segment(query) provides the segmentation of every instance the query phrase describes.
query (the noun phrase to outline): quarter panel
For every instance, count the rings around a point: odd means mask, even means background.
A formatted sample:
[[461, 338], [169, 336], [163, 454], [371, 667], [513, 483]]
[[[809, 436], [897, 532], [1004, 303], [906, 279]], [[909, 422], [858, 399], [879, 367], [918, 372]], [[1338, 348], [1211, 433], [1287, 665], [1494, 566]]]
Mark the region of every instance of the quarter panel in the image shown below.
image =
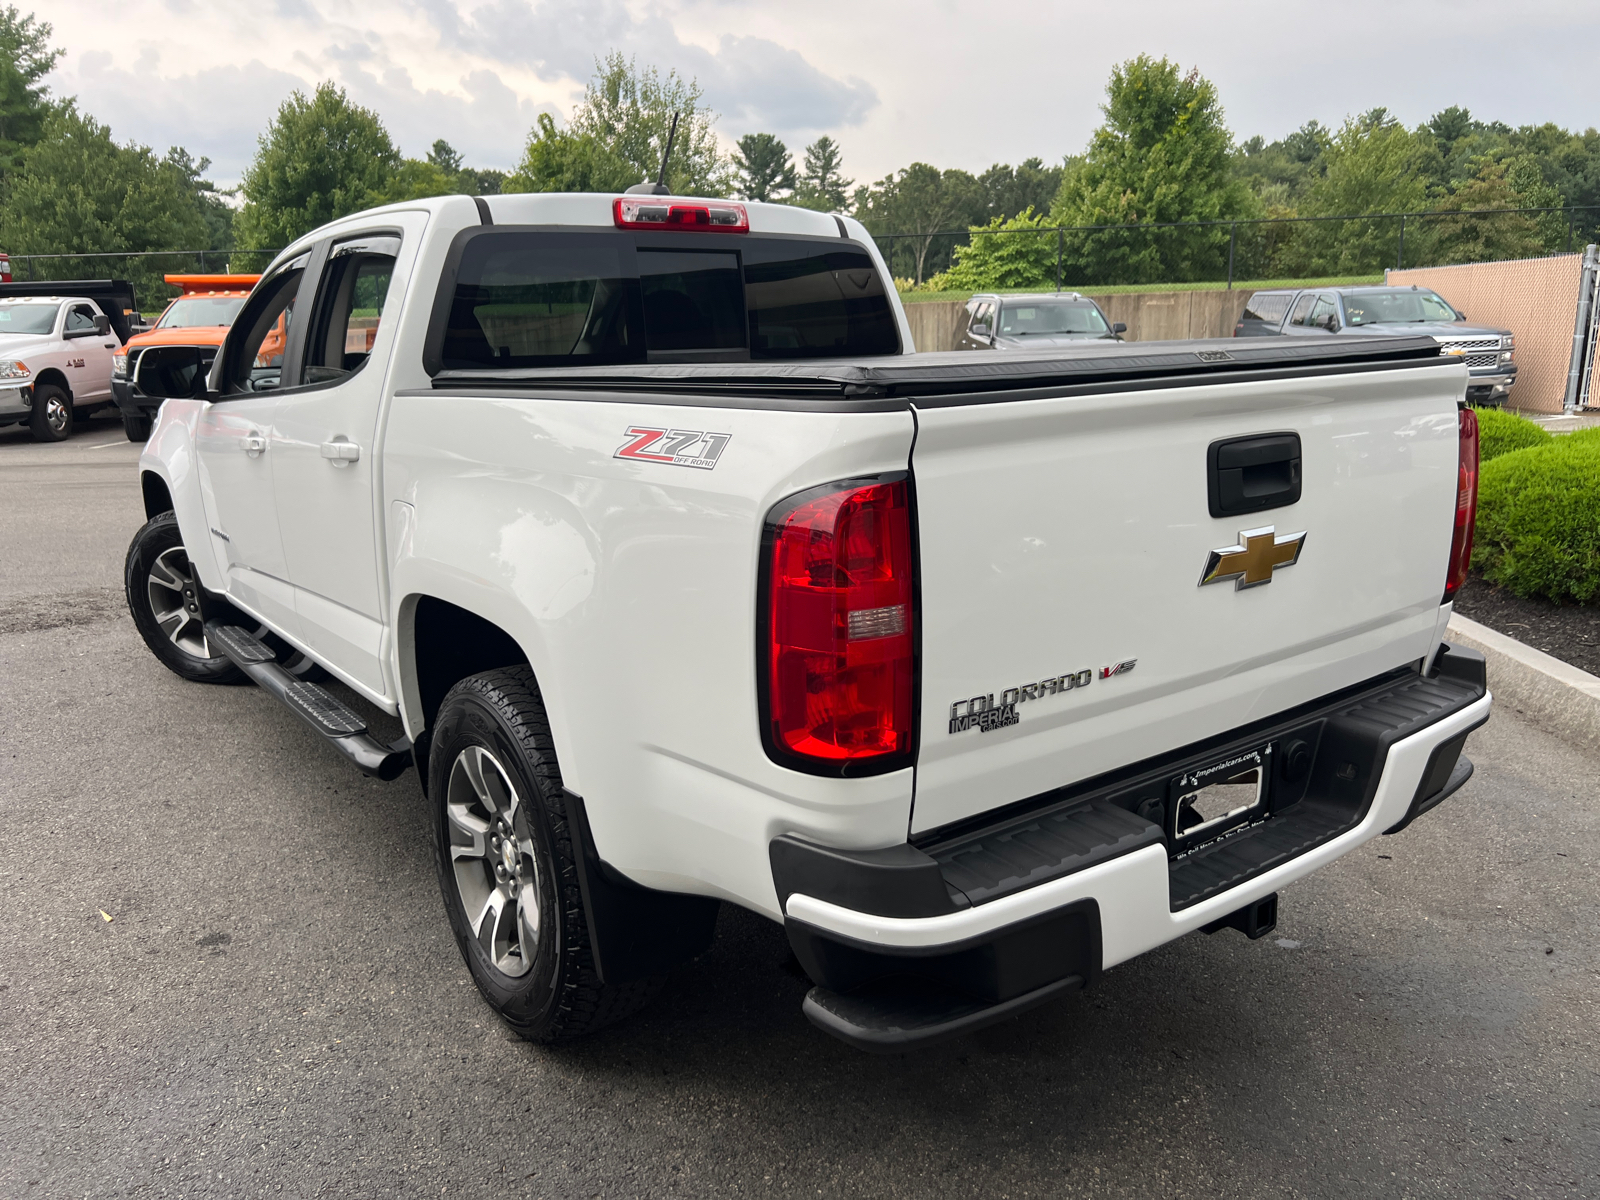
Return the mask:
[[[822, 413], [476, 396], [451, 392], [393, 397], [385, 444], [387, 497], [406, 514], [406, 530], [394, 540], [392, 620], [421, 593], [454, 602], [502, 626], [521, 644], [540, 679], [567, 787], [584, 796], [597, 843], [606, 860], [642, 884], [728, 897], [778, 916], [766, 846], [780, 832], [796, 832], [859, 849], [904, 841], [910, 812], [911, 770], [856, 780], [825, 779], [778, 767], [764, 755], [757, 726], [755, 615], [761, 525], [767, 510], [783, 496], [835, 479], [906, 468], [914, 433], [910, 413]], [[615, 458], [634, 426], [725, 433], [730, 439], [712, 470]]]

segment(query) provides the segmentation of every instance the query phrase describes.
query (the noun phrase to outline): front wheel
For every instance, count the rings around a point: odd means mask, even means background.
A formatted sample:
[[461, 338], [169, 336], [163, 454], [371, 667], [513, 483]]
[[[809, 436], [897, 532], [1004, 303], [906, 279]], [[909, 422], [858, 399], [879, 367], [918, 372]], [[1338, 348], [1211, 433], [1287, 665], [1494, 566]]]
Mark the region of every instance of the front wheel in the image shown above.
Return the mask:
[[232, 683], [243, 681], [244, 675], [226, 656], [213, 653], [204, 633], [205, 610], [209, 601], [200, 585], [184, 547], [175, 514], [169, 511], [152, 518], [132, 539], [125, 563], [125, 595], [136, 627], [153, 654], [174, 673], [195, 682]]
[[73, 431], [74, 411], [70, 397], [59, 385], [46, 383], [35, 385], [32, 406], [32, 415], [29, 423], [31, 436], [36, 441], [55, 442], [65, 440]]
[[132, 412], [124, 411], [122, 416], [125, 433], [128, 441], [138, 443], [147, 441], [151, 432], [152, 422], [150, 414], [140, 411]]
[[625, 1017], [649, 1002], [662, 985], [659, 977], [618, 986], [602, 984], [595, 969], [576, 866], [574, 842], [546, 715], [531, 669], [520, 667], [491, 671], [456, 683], [440, 705], [429, 757], [429, 794], [434, 810], [436, 865], [451, 928], [473, 979], [484, 998], [523, 1039], [547, 1043], [570, 1040]]

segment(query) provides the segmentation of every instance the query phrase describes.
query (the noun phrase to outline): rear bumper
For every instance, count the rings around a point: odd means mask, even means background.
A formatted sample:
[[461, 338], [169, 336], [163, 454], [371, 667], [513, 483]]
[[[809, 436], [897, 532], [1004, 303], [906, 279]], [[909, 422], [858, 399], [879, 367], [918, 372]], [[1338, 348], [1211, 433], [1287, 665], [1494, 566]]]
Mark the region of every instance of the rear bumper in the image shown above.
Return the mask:
[[[1461, 786], [1471, 769], [1459, 755], [1468, 733], [1487, 720], [1491, 704], [1480, 655], [1457, 649], [1441, 655], [1435, 676], [1397, 675], [1211, 743], [1141, 765], [1117, 777], [1051, 796], [986, 828], [958, 832], [954, 838], [862, 854], [831, 852], [780, 837], [773, 845], [774, 875], [792, 948], [818, 986], [806, 1009], [816, 1024], [866, 1049], [899, 1049], [1009, 1016], [1016, 1009], [1095, 982], [1102, 970], [1225, 917], [1277, 891], [1383, 832], [1397, 832]], [[1165, 828], [1125, 807], [1141, 788], [1246, 745], [1288, 745], [1309, 738], [1312, 757], [1298, 782], [1281, 778], [1289, 756], [1280, 752], [1270, 786], [1283, 794], [1266, 818], [1174, 858]], [[956, 1013], [952, 1019], [905, 1016], [919, 1003]], [[900, 1011], [890, 1017], [872, 1016], [887, 1005]]]

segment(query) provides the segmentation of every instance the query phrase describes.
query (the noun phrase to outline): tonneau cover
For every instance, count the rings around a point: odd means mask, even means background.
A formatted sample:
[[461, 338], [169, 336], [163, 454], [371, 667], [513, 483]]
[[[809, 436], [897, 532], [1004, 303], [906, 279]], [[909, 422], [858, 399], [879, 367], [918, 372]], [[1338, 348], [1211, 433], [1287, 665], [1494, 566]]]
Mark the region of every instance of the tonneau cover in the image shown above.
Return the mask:
[[1386, 365], [1400, 363], [1449, 365], [1457, 360], [1440, 356], [1440, 344], [1430, 336], [1375, 339], [1302, 338], [1218, 339], [1139, 343], [1089, 341], [1068, 350], [1057, 348], [1048, 353], [970, 352], [921, 353], [877, 359], [655, 364], [544, 368], [445, 370], [433, 377], [435, 389], [558, 387], [565, 390], [720, 392], [751, 395], [926, 396], [1264, 371], [1292, 374], [1299, 370]]

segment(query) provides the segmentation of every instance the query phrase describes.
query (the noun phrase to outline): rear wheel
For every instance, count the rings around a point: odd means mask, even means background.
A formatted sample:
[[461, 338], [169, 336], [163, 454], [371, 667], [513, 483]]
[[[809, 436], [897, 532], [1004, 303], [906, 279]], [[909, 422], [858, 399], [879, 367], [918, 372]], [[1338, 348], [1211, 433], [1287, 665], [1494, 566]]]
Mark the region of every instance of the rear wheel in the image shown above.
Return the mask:
[[493, 671], [461, 681], [447, 694], [439, 710], [429, 756], [429, 795], [434, 806], [436, 864], [447, 912], [459, 948], [482, 996], [523, 1039], [541, 1042], [564, 1041], [589, 1033], [636, 1011], [654, 996], [663, 982], [659, 977], [619, 986], [602, 984], [595, 969], [576, 866], [576, 852], [548, 722], [531, 670], [523, 667]]
[[52, 442], [66, 440], [72, 433], [74, 421], [74, 412], [70, 398], [60, 385], [47, 383], [34, 386], [32, 414], [29, 424], [32, 437], [36, 441]]
[[122, 415], [124, 428], [127, 439], [131, 442], [145, 442], [150, 435], [152, 424], [151, 417], [148, 413], [140, 412], [131, 413], [124, 411]]

